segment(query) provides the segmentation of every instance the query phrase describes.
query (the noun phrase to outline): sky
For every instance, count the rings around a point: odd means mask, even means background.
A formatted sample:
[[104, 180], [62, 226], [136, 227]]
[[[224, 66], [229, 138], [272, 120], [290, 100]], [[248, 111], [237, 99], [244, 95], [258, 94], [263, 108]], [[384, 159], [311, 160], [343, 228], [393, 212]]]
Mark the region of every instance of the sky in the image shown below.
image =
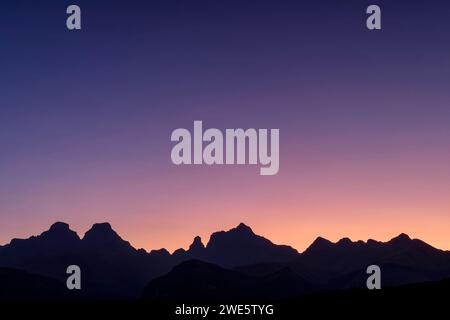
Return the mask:
[[[289, 244], [302, 252], [318, 235], [335, 241], [341, 238], [387, 240], [403, 232], [443, 249], [450, 250], [450, 41], [450, 3], [443, 1], [375, 1], [382, 9], [382, 30], [370, 31], [365, 26], [367, 1], [354, 0], [296, 1], [207, 0], [101, 1], [6, 1], [0, 3], [0, 244], [43, 232], [55, 221], [65, 221], [82, 236], [93, 223], [108, 221], [121, 236], [139, 248], [150, 249], [187, 247], [198, 234], [206, 242], [213, 231], [226, 230], [243, 222], [275, 243]], [[280, 128], [280, 172], [273, 176], [259, 176], [259, 166], [175, 166], [171, 161], [171, 132], [177, 128], [193, 128], [193, 120], [202, 120], [204, 128]], [[65, 7], [75, 3], [82, 8], [82, 30], [67, 31]]]

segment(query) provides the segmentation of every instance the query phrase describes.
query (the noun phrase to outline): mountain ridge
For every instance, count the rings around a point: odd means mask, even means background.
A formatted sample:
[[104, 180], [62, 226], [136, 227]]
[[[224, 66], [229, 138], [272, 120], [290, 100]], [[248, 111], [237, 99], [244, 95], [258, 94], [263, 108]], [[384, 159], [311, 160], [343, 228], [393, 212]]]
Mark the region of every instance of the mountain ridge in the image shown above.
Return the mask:
[[[450, 275], [450, 252], [438, 249], [419, 239], [413, 239], [403, 233], [385, 242], [370, 239], [366, 241], [353, 241], [346, 237], [334, 242], [319, 236], [301, 253], [289, 246], [276, 244], [264, 237], [254, 233], [251, 227], [242, 223], [228, 230], [213, 232], [205, 245], [200, 237], [196, 236], [187, 249], [180, 248], [171, 253], [163, 248], [148, 252], [143, 249], [137, 249], [119, 235], [108, 222], [96, 223], [81, 237], [65, 222], [56, 222], [47, 230], [38, 235], [23, 239], [12, 239], [10, 243], [0, 247], [0, 267], [12, 268], [63, 281], [67, 276], [65, 272], [68, 265], [77, 264], [83, 270], [87, 288], [86, 295], [94, 297], [132, 298], [139, 296], [142, 289], [151, 281], [168, 274], [173, 268], [185, 262], [194, 260], [231, 271], [228, 275], [242, 274], [248, 282], [255, 277], [261, 280], [261, 292], [275, 286], [281, 295], [282, 288], [276, 286], [270, 279], [280, 279], [292, 293], [299, 290], [289, 285], [290, 281], [301, 284], [304, 288], [343, 288], [364, 284], [362, 280], [366, 277], [365, 268], [372, 264], [383, 265], [386, 282], [403, 284], [412, 281], [434, 281]], [[220, 279], [221, 269], [212, 269], [218, 271], [216, 276]]]
[[[114, 229], [109, 222], [105, 222], [95, 223], [85, 232], [83, 237], [80, 237], [76, 231], [70, 229], [70, 224], [61, 221], [57, 221], [50, 226], [49, 229], [42, 232], [38, 235], [33, 235], [27, 238], [12, 238], [9, 243], [6, 243], [0, 246], [0, 250], [16, 242], [21, 242], [24, 240], [29, 240], [55, 232], [68, 231], [73, 234], [81, 240], [85, 239], [86, 235], [94, 231], [98, 231], [95, 229], [101, 228], [109, 230], [122, 240], [130, 244], [130, 246], [137, 250], [145, 250], [145, 252], [149, 253], [153, 251], [165, 250], [172, 256], [176, 251], [181, 250], [188, 251], [191, 246], [198, 243], [207, 248], [211, 241], [211, 237], [215, 237], [218, 236], [239, 230], [246, 230], [256, 236], [265, 238], [254, 233], [252, 229], [246, 224], [241, 222], [236, 226], [226, 231], [222, 230], [213, 232], [210, 236], [210, 238], [206, 244], [203, 244], [203, 239], [199, 236], [195, 236], [192, 241], [187, 250], [181, 247], [171, 252], [165, 248], [153, 249], [147, 249], [135, 247], [129, 242], [120, 237], [120, 236]], [[283, 246], [290, 247], [299, 253], [303, 253], [306, 251], [318, 241], [322, 241], [331, 245], [347, 242], [355, 243], [374, 244], [387, 243], [400, 240], [405, 240], [420, 241], [438, 250], [450, 253], [450, 250], [440, 249], [429, 244], [420, 239], [412, 238], [407, 234], [402, 232], [386, 241], [380, 241], [372, 239], [368, 239], [367, 241], [359, 240], [354, 241], [347, 237], [344, 237], [335, 242], [332, 241], [321, 236], [319, 236], [307, 247], [303, 251], [299, 251], [295, 248], [289, 245], [280, 244]]]

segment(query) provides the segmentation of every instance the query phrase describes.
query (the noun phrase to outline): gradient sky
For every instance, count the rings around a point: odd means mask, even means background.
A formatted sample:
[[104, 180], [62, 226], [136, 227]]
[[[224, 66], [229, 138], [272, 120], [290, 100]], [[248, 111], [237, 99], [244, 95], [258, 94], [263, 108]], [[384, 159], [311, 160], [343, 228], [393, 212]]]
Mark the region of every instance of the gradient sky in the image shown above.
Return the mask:
[[[0, 245], [15, 237], [27, 237], [47, 229], [54, 221], [65, 221], [82, 236], [92, 223], [107, 221], [134, 246], [148, 249], [188, 247], [195, 235], [201, 235], [205, 243], [212, 231], [228, 229], [243, 221], [276, 243], [288, 244], [302, 250], [319, 235], [334, 240], [341, 238], [387, 240], [403, 231], [441, 248], [450, 250], [450, 3], [446, 1], [364, 1], [358, 0], [310, 1], [224, 1], [109, 1], [34, 1], [6, 0], [0, 3]], [[203, 120], [204, 127], [227, 128], [280, 128], [280, 172], [274, 176], [259, 176], [259, 166], [174, 166], [170, 159], [170, 133], [178, 127], [191, 128], [194, 120]], [[82, 8], [82, 31], [70, 32], [65, 28], [65, 8], [74, 2]], [[382, 31], [367, 31], [365, 9], [375, 2], [382, 7]]]

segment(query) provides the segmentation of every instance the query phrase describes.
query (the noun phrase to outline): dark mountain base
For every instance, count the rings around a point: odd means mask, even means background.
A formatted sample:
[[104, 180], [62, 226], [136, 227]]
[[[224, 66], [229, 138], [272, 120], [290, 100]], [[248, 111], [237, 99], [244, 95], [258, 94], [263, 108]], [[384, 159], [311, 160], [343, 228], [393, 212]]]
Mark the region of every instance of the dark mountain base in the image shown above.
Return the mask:
[[[60, 319], [69, 314], [75, 318], [82, 318], [96, 316], [104, 318], [110, 316], [128, 319], [277, 319], [290, 319], [309, 318], [313, 316], [320, 319], [324, 318], [339, 317], [364, 319], [376, 317], [385, 318], [415, 316], [422, 314], [429, 318], [433, 315], [442, 314], [447, 311], [448, 298], [450, 291], [450, 278], [439, 282], [416, 284], [371, 291], [362, 289], [339, 291], [308, 295], [295, 299], [275, 301], [249, 301], [175, 301], [134, 300], [110, 301], [67, 301], [34, 301], [0, 302], [0, 307], [3, 312], [11, 311], [16, 316], [31, 314], [35, 316], [42, 315], [48, 318]], [[220, 315], [221, 304], [248, 304], [273, 305], [274, 315]], [[208, 306], [217, 312], [210, 312], [207, 317], [188, 315], [181, 316], [175, 314], [176, 308], [183, 305], [188, 306]]]
[[79, 296], [78, 292], [71, 291], [67, 290], [65, 283], [51, 278], [30, 273], [23, 271], [0, 267], [0, 301], [11, 300], [58, 300], [77, 299]]

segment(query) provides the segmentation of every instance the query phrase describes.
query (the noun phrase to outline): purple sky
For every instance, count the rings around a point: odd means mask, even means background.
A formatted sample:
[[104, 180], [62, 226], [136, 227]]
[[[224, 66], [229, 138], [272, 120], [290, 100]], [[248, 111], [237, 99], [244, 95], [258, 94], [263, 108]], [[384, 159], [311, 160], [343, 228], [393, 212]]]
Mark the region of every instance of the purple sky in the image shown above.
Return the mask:
[[[0, 245], [15, 237], [23, 237], [41, 232], [56, 220], [64, 220], [82, 234], [94, 222], [107, 221], [136, 246], [145, 248], [186, 246], [197, 233], [204, 235], [245, 222], [275, 241], [290, 244], [301, 249], [317, 236], [385, 239], [404, 231], [449, 250], [450, 208], [450, 41], [450, 3], [443, 1], [380, 1], [383, 31], [368, 31], [365, 27], [365, 9], [371, 1], [116, 1], [75, 1], [82, 9], [82, 31], [70, 32], [65, 29], [65, 7], [73, 2], [4, 1], [0, 6]], [[170, 160], [170, 133], [178, 127], [192, 128], [193, 120], [202, 120], [206, 128], [280, 128], [280, 174], [261, 178], [256, 167], [175, 167]]]

